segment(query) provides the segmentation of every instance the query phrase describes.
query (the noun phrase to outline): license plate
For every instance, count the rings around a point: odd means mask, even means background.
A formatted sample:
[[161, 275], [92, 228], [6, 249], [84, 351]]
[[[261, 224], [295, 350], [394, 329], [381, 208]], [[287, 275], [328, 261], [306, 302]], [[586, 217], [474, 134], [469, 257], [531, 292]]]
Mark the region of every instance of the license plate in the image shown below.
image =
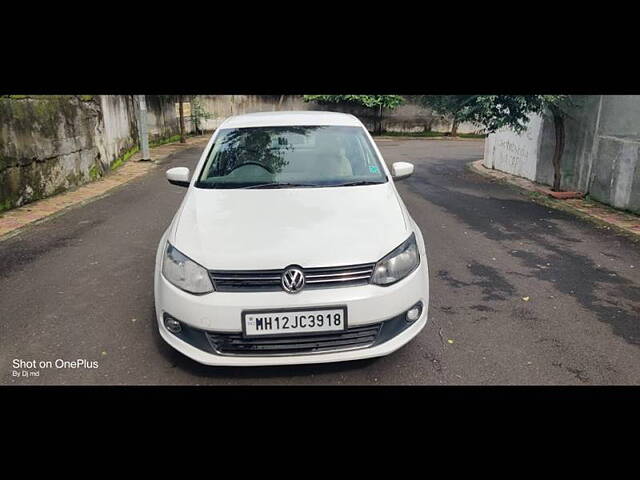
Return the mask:
[[243, 312], [242, 317], [243, 333], [245, 337], [297, 334], [339, 331], [347, 329], [347, 307], [332, 307], [330, 308], [298, 309], [287, 309], [263, 311], [251, 311]]

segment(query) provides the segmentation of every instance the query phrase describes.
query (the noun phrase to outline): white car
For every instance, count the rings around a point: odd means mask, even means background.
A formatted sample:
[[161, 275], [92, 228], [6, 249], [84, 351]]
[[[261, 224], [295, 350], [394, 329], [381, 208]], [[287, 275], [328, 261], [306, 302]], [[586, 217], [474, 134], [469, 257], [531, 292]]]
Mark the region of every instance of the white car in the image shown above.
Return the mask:
[[172, 168], [165, 173], [170, 183], [188, 188], [183, 201], [158, 246], [155, 269], [155, 307], [160, 334], [170, 345], [195, 361], [210, 365], [243, 366], [301, 364], [344, 361], [387, 355], [407, 343], [420, 332], [427, 322], [429, 288], [427, 259], [422, 233], [409, 214], [393, 183], [412, 174], [414, 165], [403, 162], [394, 163], [390, 172], [372, 138], [357, 117], [343, 113], [303, 111], [256, 113], [230, 117], [214, 132], [191, 177], [187, 167]]

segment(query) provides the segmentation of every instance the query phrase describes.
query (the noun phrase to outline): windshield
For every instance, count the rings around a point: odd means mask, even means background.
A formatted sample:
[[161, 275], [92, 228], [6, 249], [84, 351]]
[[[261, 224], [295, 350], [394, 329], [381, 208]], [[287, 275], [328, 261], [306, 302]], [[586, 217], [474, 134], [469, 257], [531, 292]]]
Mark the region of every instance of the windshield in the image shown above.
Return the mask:
[[224, 129], [219, 131], [195, 186], [201, 188], [273, 188], [322, 187], [384, 183], [387, 179], [375, 151], [361, 127], [333, 126], [279, 126]]

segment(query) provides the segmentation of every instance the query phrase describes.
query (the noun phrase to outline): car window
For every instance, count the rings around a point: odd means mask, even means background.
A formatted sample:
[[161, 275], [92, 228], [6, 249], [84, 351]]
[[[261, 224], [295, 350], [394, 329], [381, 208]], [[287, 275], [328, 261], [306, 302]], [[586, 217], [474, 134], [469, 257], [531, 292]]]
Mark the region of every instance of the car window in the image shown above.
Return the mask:
[[330, 126], [283, 126], [279, 127], [256, 127], [225, 129], [220, 130], [200, 173], [195, 186], [201, 188], [235, 188], [279, 186], [335, 186], [347, 184], [385, 183], [387, 179], [378, 157], [362, 127]]

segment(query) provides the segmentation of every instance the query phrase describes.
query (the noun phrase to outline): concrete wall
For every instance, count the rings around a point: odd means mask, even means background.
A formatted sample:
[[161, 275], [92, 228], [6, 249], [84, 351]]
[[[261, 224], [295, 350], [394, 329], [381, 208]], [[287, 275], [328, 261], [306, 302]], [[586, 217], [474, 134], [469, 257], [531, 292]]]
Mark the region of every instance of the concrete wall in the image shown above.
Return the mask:
[[[572, 97], [573, 104], [566, 112], [565, 128], [566, 134], [565, 148], [562, 160], [562, 189], [583, 191], [598, 201], [640, 214], [640, 95], [591, 95]], [[555, 145], [554, 121], [548, 115], [532, 118], [529, 129], [520, 136], [505, 130], [488, 136], [485, 146], [485, 165], [534, 180], [542, 184], [551, 185], [553, 180], [552, 158]]]
[[[109, 95], [87, 96], [62, 95], [58, 96], [0, 96], [0, 211], [34, 201], [85, 183], [101, 176], [120, 158], [137, 148], [138, 138], [135, 103], [132, 96], [113, 96]], [[174, 107], [174, 99], [147, 95], [150, 142], [177, 135], [179, 129]]]
[[530, 117], [529, 128], [521, 134], [517, 134], [509, 130], [505, 130], [488, 136], [485, 143], [484, 165], [488, 168], [492, 168], [511, 173], [535, 181], [536, 177], [536, 167], [538, 159], [543, 124], [543, 120], [541, 116], [534, 115]]
[[137, 146], [138, 143], [137, 138], [138, 133], [136, 117], [136, 107], [133, 98], [129, 96], [101, 95], [99, 98], [102, 116], [102, 123], [99, 127], [97, 138], [100, 151], [100, 161], [102, 170], [106, 171], [113, 162], [125, 152]]
[[[353, 105], [324, 105], [313, 102], [304, 102], [301, 95], [273, 95], [269, 96], [245, 95], [223, 95], [207, 96], [198, 96], [205, 110], [213, 114], [213, 118], [205, 122], [204, 129], [211, 130], [217, 128], [227, 117], [239, 114], [266, 111], [291, 110], [312, 110], [335, 111], [350, 113], [359, 118], [369, 130], [374, 131], [375, 115], [371, 110]], [[384, 110], [382, 125], [383, 130], [393, 132], [421, 132], [425, 131], [448, 132], [451, 128], [451, 123], [443, 117], [434, 114], [431, 110], [410, 101], [392, 110]], [[458, 133], [480, 133], [481, 129], [471, 124], [463, 123], [458, 128]]]
[[[175, 104], [179, 101], [177, 96], [161, 96], [147, 95], [146, 100], [148, 113], [147, 118], [149, 133], [149, 140], [151, 144], [165, 139], [179, 135], [179, 120], [176, 114]], [[192, 133], [191, 119], [185, 116], [185, 133]]]
[[[86, 95], [16, 96], [0, 96], [0, 211], [19, 206], [66, 190], [100, 177], [138, 148], [137, 105], [132, 95]], [[375, 113], [368, 109], [350, 105], [322, 105], [304, 102], [301, 95], [218, 95], [199, 97], [203, 107], [214, 116], [203, 124], [204, 130], [214, 130], [227, 117], [241, 113], [282, 110], [325, 110], [340, 111], [356, 115], [371, 130], [375, 129]], [[384, 130], [398, 132], [449, 131], [451, 126], [448, 121], [412, 101], [396, 109], [384, 111], [382, 126]], [[146, 100], [148, 112], [147, 119], [151, 144], [179, 135], [179, 123], [176, 113], [177, 96], [159, 96], [147, 95]], [[479, 131], [476, 126], [464, 124], [459, 126], [459, 133], [475, 133]], [[185, 129], [188, 134], [193, 130], [191, 118], [185, 117]]]

